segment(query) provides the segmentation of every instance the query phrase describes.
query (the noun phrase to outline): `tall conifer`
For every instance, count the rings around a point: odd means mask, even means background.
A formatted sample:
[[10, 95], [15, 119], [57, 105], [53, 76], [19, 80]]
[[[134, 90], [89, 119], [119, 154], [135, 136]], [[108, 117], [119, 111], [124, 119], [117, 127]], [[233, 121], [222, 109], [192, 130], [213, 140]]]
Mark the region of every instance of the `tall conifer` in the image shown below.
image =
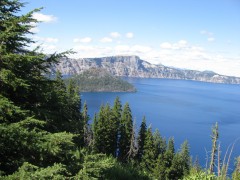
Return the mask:
[[133, 130], [133, 123], [131, 110], [128, 103], [126, 103], [123, 109], [121, 122], [120, 125], [120, 132], [119, 149], [119, 157], [122, 161], [126, 161], [126, 160], [128, 156], [129, 150], [130, 152], [131, 141]]
[[152, 133], [152, 129], [153, 128], [149, 127], [146, 132], [146, 137], [144, 143], [144, 147], [143, 154], [142, 158], [141, 165], [144, 169], [150, 173], [152, 173], [154, 169], [155, 165], [155, 160], [156, 160], [155, 158], [156, 154], [153, 136]]
[[46, 167], [51, 166], [55, 163], [66, 163], [66, 157], [71, 157], [70, 154], [74, 147], [72, 139], [76, 136], [72, 134], [64, 132], [53, 133], [45, 125], [58, 120], [49, 116], [51, 107], [50, 100], [55, 92], [53, 86], [57, 82], [49, 78], [47, 75], [51, 66], [59, 60], [64, 54], [59, 54], [45, 55], [34, 50], [28, 50], [28, 45], [35, 42], [30, 39], [32, 24], [38, 22], [32, 18], [33, 13], [39, 10], [34, 10], [22, 16], [20, 11], [24, 4], [17, 0], [1, 0], [0, 3], [0, 89], [0, 155], [0, 171], [6, 175], [15, 171], [25, 162], [31, 163], [37, 166]]
[[142, 158], [144, 151], [144, 145], [146, 137], [147, 126], [146, 125], [146, 120], [145, 115], [142, 120], [142, 123], [141, 123], [139, 132], [137, 141], [138, 143], [138, 147], [137, 160], [140, 161], [142, 160]]
[[116, 97], [112, 110], [112, 125], [114, 129], [113, 131], [112, 138], [114, 139], [115, 143], [115, 148], [114, 146], [115, 152], [114, 156], [117, 157], [119, 153], [119, 147], [120, 135], [120, 131], [122, 111], [122, 105], [120, 100], [119, 97]]
[[84, 146], [89, 146], [92, 140], [91, 134], [91, 130], [89, 124], [89, 122], [90, 118], [88, 114], [88, 109], [87, 104], [88, 103], [84, 102], [82, 113], [83, 123], [83, 134], [84, 142]]
[[156, 129], [153, 135], [155, 150], [155, 159], [157, 159], [160, 154], [164, 154], [164, 153], [166, 150], [167, 146], [165, 138], [163, 138], [160, 134], [159, 130], [157, 129]]
[[104, 107], [105, 106], [101, 105], [99, 112], [94, 118], [93, 129], [94, 148], [95, 151], [97, 152], [101, 152], [105, 153], [105, 143], [106, 145], [105, 138], [105, 133], [104, 114]]

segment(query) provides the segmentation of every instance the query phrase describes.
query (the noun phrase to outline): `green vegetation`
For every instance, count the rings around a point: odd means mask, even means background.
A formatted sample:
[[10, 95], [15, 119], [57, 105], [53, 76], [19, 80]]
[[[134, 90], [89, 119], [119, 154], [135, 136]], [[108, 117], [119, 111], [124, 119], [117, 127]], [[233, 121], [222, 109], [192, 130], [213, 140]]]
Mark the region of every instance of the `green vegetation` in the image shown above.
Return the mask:
[[[50, 66], [58, 61], [60, 57], [65, 56], [68, 52], [59, 54], [47, 55], [40, 53], [36, 50], [31, 51], [26, 49], [27, 45], [32, 41], [28, 35], [32, 27], [31, 23], [36, 21], [32, 18], [32, 13], [38, 11], [37, 9], [25, 15], [20, 15], [20, 9], [25, 5], [16, 0], [0, 0], [0, 68], [0, 179], [107, 179], [112, 180], [117, 179], [130, 180], [154, 179], [227, 179], [227, 169], [229, 162], [223, 163], [216, 176], [211, 164], [215, 165], [217, 148], [216, 140], [218, 136], [217, 124], [213, 131], [213, 145], [210, 172], [203, 170], [196, 164], [191, 164], [188, 143], [184, 142], [179, 150], [175, 151], [174, 139], [170, 138], [167, 142], [157, 129], [153, 134], [151, 127], [147, 127], [146, 118], [142, 121], [139, 132], [135, 131], [130, 107], [128, 103], [123, 106], [117, 97], [112, 108], [109, 104], [103, 105], [95, 117], [92, 124], [89, 124], [88, 108], [86, 103], [82, 108], [77, 86], [71, 79], [66, 86], [59, 73], [55, 74], [55, 79], [48, 78], [47, 74]], [[232, 175], [232, 179], [239, 180], [239, 158], [236, 159], [236, 168]]]
[[136, 90], [133, 85], [119, 78], [112, 75], [104, 69], [98, 68], [93, 68], [88, 70], [87, 70], [82, 73], [78, 75], [76, 75], [71, 78], [65, 80], [67, 84], [68, 84], [70, 80], [73, 80], [76, 84], [79, 89], [80, 92], [135, 92]]

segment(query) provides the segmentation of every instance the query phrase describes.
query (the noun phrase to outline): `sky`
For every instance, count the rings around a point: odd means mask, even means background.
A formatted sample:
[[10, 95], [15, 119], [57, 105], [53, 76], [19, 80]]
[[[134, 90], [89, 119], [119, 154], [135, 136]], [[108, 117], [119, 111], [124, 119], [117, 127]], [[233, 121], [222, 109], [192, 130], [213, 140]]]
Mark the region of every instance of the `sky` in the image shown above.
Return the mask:
[[142, 0], [34, 0], [26, 0], [20, 2], [27, 2], [22, 12], [23, 14], [36, 8], [43, 7], [40, 12], [34, 13], [33, 17], [41, 22], [34, 27], [31, 31], [35, 33], [32, 37], [37, 43], [30, 45], [32, 49], [37, 45], [41, 45], [43, 51], [47, 53], [60, 52], [73, 49], [76, 53], [70, 56], [74, 58], [95, 57], [100, 57], [120, 55], [137, 55], [142, 59], [154, 64], [161, 64], [178, 68], [198, 70], [202, 71], [209, 70], [225, 75], [236, 76], [240, 77], [240, 0]]

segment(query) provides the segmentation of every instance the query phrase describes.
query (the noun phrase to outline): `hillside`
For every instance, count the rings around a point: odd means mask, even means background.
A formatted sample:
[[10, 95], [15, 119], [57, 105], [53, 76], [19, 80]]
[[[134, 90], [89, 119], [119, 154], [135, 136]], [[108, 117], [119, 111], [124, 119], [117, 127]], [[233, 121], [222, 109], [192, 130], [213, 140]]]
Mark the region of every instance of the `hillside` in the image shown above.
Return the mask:
[[151, 78], [158, 78], [179, 79], [190, 80], [217, 83], [236, 84], [240, 84], [240, 78], [236, 77], [220, 75], [211, 71], [204, 71], [186, 70], [164, 66], [165, 65], [155, 65], [141, 59], [137, 56], [111, 56], [113, 57], [92, 58], [70, 59], [62, 59], [60, 63], [51, 69], [53, 73], [59, 70], [65, 75], [72, 75], [79, 74], [85, 70], [92, 68], [104, 68], [113, 75], [118, 76], [130, 77]]
[[65, 80], [66, 82], [72, 79], [76, 82], [76, 84], [79, 88], [80, 93], [81, 92], [135, 92], [136, 90], [133, 85], [117, 77], [115, 77], [104, 69], [96, 68], [92, 68], [90, 69], [85, 71], [78, 75], [76, 75], [71, 78]]

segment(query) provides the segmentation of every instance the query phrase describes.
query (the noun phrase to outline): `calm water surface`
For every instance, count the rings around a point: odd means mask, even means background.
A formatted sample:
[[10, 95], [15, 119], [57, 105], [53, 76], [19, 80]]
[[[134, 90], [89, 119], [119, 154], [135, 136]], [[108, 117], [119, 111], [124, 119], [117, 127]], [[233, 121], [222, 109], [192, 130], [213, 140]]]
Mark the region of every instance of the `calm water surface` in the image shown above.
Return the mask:
[[[89, 115], [93, 118], [94, 113], [98, 112], [100, 106], [103, 104], [109, 103], [113, 106], [114, 99], [119, 95], [122, 104], [129, 102], [133, 116], [139, 128], [143, 116], [146, 116], [147, 124], [151, 124], [153, 129], [158, 128], [160, 131], [161, 135], [167, 138], [174, 136], [176, 147], [177, 150], [179, 148], [181, 143], [185, 140], [189, 140], [191, 154], [194, 158], [198, 155], [201, 165], [205, 167], [206, 157], [206, 151], [211, 151], [211, 129], [215, 122], [219, 122], [219, 132], [220, 136], [219, 140], [221, 144], [222, 156], [223, 157], [228, 146], [240, 137], [240, 85], [213, 84], [209, 83], [191, 81], [179, 80], [155, 79], [149, 79], [131, 78], [126, 80], [133, 84], [137, 89], [137, 93], [82, 93], [82, 102], [86, 101], [89, 107]], [[236, 142], [233, 155], [235, 157], [240, 155], [240, 140]], [[233, 159], [232, 163], [231, 167], [233, 167]]]

